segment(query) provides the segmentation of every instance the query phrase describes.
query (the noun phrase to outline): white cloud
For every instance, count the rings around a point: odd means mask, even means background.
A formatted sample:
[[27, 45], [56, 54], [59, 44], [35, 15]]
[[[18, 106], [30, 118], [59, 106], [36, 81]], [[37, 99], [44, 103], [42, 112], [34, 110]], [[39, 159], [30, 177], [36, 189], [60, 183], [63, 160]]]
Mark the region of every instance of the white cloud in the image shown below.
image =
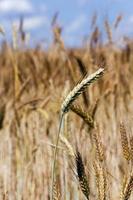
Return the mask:
[[29, 0], [1, 0], [0, 3], [0, 12], [29, 12], [33, 11], [33, 9], [32, 5]]
[[81, 15], [78, 17], [68, 25], [66, 30], [66, 34], [72, 33], [77, 31], [85, 24], [86, 20], [86, 16], [85, 15]]
[[[29, 31], [30, 30], [36, 29], [41, 27], [42, 26], [48, 26], [49, 25], [48, 20], [46, 16], [32, 16], [34, 17], [29, 17], [24, 19], [24, 29]], [[19, 20], [18, 20], [13, 23], [18, 26], [19, 26]]]

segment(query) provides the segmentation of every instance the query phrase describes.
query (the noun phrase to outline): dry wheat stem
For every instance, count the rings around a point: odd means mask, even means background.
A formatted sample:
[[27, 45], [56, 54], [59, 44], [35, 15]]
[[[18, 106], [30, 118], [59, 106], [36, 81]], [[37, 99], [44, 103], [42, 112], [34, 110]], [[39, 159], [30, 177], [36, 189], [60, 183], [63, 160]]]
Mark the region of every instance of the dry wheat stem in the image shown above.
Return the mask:
[[59, 127], [59, 131], [58, 132], [55, 146], [54, 155], [52, 169], [52, 177], [51, 181], [52, 179], [51, 186], [51, 200], [55, 199], [54, 198], [53, 194], [54, 196], [54, 181], [55, 183], [54, 179], [54, 175], [56, 162], [57, 152], [58, 148], [58, 144], [60, 135], [61, 129], [63, 125], [62, 121], [63, 123], [63, 119], [64, 115], [61, 115]]

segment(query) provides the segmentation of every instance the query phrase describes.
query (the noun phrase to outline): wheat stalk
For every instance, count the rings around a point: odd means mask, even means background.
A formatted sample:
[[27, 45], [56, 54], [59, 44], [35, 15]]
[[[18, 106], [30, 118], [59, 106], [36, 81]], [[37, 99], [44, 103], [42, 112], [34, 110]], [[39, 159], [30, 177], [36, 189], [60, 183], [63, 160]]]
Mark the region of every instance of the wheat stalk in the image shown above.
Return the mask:
[[61, 108], [61, 115], [59, 129], [57, 136], [55, 150], [54, 149], [54, 154], [52, 170], [52, 182], [51, 187], [52, 185], [51, 192], [51, 200], [53, 200], [53, 194], [54, 180], [54, 176], [55, 168], [57, 153], [57, 148], [59, 140], [60, 133], [61, 131], [62, 125], [64, 114], [68, 112], [70, 108], [70, 107], [75, 100], [87, 87], [88, 86], [92, 83], [98, 79], [103, 75], [104, 71], [104, 70], [105, 69], [101, 68], [94, 73], [90, 75], [86, 78], [81, 81], [81, 83], [77, 84], [71, 92], [70, 90], [70, 92], [63, 102]]

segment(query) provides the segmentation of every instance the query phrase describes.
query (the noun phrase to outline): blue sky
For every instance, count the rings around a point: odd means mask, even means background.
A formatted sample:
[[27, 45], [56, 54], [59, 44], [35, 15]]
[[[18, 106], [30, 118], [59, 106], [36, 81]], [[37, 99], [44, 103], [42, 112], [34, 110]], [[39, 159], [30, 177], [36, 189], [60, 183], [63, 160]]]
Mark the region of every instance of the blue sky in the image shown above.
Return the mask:
[[120, 38], [123, 34], [129, 35], [133, 35], [133, 0], [0, 0], [0, 25], [2, 25], [5, 30], [6, 34], [6, 39], [10, 41], [11, 36], [12, 24], [19, 24], [20, 17], [24, 17], [24, 28], [27, 34], [30, 34], [30, 40], [32, 44], [37, 43], [37, 41], [44, 41], [48, 44], [52, 37], [51, 26], [51, 21], [54, 14], [58, 11], [59, 13], [58, 20], [59, 24], [63, 27], [63, 35], [62, 35], [66, 45], [74, 46], [81, 44], [84, 36], [88, 35], [91, 31], [91, 20], [94, 13], [97, 13], [98, 17], [97, 23], [103, 30], [103, 22], [105, 18], [108, 18], [112, 26], [115, 19], [119, 14], [123, 14], [123, 19], [118, 28], [114, 33], [114, 38]]

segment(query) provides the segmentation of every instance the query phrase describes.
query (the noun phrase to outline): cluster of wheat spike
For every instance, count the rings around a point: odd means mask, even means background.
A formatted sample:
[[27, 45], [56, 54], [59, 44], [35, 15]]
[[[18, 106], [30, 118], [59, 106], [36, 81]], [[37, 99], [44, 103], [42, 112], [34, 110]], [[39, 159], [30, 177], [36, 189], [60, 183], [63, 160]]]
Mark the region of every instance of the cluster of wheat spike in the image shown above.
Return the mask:
[[[52, 191], [51, 189], [52, 194], [51, 199], [60, 199], [60, 197], [57, 198], [54, 186], [54, 176], [56, 157], [58, 144], [59, 142], [59, 138], [61, 130], [61, 127], [64, 115], [71, 109], [74, 112], [81, 117], [88, 126], [88, 127], [93, 129], [94, 127], [94, 114], [90, 115], [84, 111], [78, 106], [74, 105], [72, 105], [73, 103], [80, 94], [82, 94], [86, 87], [98, 79], [103, 75], [104, 70], [105, 69], [101, 68], [99, 70], [85, 79], [83, 80], [77, 85], [74, 88], [67, 96], [62, 104], [61, 109], [61, 117], [59, 131], [57, 137], [56, 143], [53, 163], [52, 178]], [[93, 164], [95, 173], [95, 177], [96, 181], [98, 197], [99, 200], [104, 200], [109, 198], [107, 192], [107, 173], [109, 173], [107, 168], [106, 167], [106, 161], [102, 144], [100, 140], [100, 137], [96, 129], [96, 131], [92, 133], [93, 135], [93, 144], [95, 149], [95, 153], [96, 159]], [[130, 148], [128, 142], [128, 138], [124, 124], [120, 124], [121, 142], [123, 153], [124, 156], [126, 160], [131, 162], [130, 172], [129, 176], [122, 186], [122, 189], [120, 195], [120, 200], [127, 200], [130, 198], [132, 190], [133, 190], [133, 172], [132, 165], [133, 163], [132, 156], [133, 158], [132, 151], [133, 146], [132, 141], [132, 137], [130, 140]], [[89, 180], [86, 174], [85, 169], [80, 152], [79, 152], [77, 148], [74, 154], [73, 152], [72, 154], [75, 160], [76, 169], [77, 177], [79, 181], [79, 184], [83, 193], [88, 200], [90, 199], [90, 191]], [[71, 144], [67, 145], [68, 149], [71, 148], [71, 150], [69, 150], [74, 152], [74, 151], [70, 145]], [[90, 129], [89, 128], [89, 133], [90, 133]]]

